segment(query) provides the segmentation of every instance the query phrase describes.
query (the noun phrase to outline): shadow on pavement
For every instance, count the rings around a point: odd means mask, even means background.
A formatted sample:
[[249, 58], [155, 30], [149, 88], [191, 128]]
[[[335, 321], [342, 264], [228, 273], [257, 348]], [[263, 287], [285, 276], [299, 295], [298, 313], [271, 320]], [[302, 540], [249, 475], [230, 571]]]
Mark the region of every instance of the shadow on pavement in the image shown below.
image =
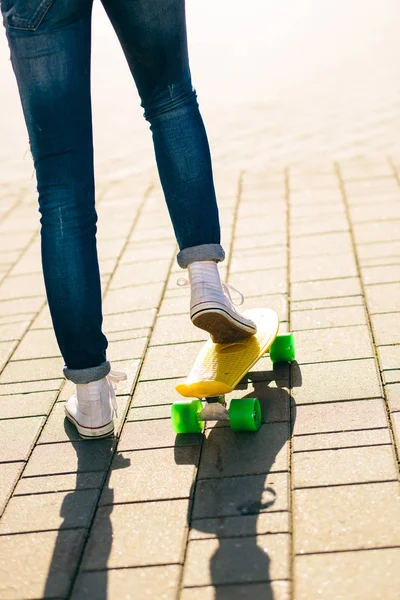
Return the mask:
[[[277, 365], [274, 371], [250, 372], [235, 389], [248, 388], [248, 384], [252, 383], [252, 389], [244, 397], [259, 397], [264, 422], [258, 433], [235, 433], [223, 422], [216, 423], [213, 428], [206, 429], [197, 479], [191, 490], [192, 505], [188, 517], [191, 541], [186, 558], [183, 586], [199, 588], [208, 585], [214, 586], [214, 600], [227, 600], [232, 596], [234, 584], [238, 596], [251, 600], [274, 600], [274, 595], [271, 579], [288, 579], [287, 569], [283, 576], [271, 574], [271, 557], [265, 546], [265, 540], [279, 560], [279, 549], [275, 554], [274, 535], [263, 540], [259, 537], [266, 534], [282, 534], [281, 538], [288, 535], [288, 527], [280, 527], [277, 521], [266, 519], [258, 523], [260, 516], [271, 511], [283, 513], [287, 512], [288, 485], [280, 467], [274, 469], [279, 473], [270, 472], [277, 456], [290, 438], [293, 430], [295, 415], [295, 405], [288, 391], [289, 375], [292, 387], [302, 386], [301, 373], [298, 363], [293, 362], [289, 373], [288, 366]], [[204, 556], [210, 556], [208, 569], [204, 569]], [[288, 468], [286, 459], [281, 455], [279, 461], [284, 460], [284, 471]], [[176, 463], [180, 457], [176, 452]], [[272, 381], [277, 387], [270, 387]], [[237, 587], [246, 586], [240, 591]]]

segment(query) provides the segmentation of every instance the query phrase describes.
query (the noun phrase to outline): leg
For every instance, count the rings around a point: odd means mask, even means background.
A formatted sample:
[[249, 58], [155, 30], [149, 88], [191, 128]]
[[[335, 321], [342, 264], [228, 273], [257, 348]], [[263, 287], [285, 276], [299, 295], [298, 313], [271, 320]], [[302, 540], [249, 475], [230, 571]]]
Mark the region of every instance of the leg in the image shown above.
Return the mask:
[[196, 260], [223, 260], [224, 252], [220, 244], [220, 230], [217, 204], [215, 194], [210, 153], [206, 132], [198, 107], [196, 92], [192, 87], [188, 56], [184, 0], [135, 0], [101, 0], [116, 31], [123, 48], [140, 95], [145, 117], [150, 123], [159, 175], [179, 247], [178, 262], [184, 268]]
[[10, 0], [2, 5], [13, 67], [17, 80], [35, 166], [39, 196], [42, 262], [46, 292], [56, 337], [65, 362], [64, 375], [75, 383], [85, 383], [101, 379], [109, 373], [110, 365], [106, 358], [107, 339], [102, 332], [101, 287], [96, 245], [97, 217], [95, 206], [90, 88], [91, 0], [60, 0], [35, 3], [41, 7], [34, 12], [32, 2], [26, 3]]

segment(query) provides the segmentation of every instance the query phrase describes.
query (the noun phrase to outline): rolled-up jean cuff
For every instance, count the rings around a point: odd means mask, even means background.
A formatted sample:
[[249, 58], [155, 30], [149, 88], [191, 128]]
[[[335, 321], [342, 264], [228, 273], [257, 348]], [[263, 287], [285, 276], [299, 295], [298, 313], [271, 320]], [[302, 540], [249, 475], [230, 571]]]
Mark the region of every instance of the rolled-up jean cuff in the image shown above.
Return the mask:
[[66, 365], [63, 369], [64, 376], [69, 380], [76, 384], [85, 384], [94, 381], [99, 380], [108, 375], [111, 369], [110, 361], [104, 361], [101, 365], [93, 367], [80, 369], [69, 369]]
[[213, 260], [217, 262], [222, 262], [225, 258], [225, 252], [220, 244], [204, 244], [182, 249], [177, 255], [177, 260], [178, 264], [181, 268], [186, 269], [188, 265], [194, 262], [204, 260]]

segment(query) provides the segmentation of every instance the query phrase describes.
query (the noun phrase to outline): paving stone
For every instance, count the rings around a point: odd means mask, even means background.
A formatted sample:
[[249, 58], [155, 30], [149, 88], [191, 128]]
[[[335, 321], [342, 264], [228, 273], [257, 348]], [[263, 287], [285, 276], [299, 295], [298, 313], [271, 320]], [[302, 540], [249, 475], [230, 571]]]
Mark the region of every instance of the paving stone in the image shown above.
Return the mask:
[[103, 329], [108, 335], [110, 332], [131, 330], [152, 327], [156, 314], [156, 309], [146, 309], [130, 312], [123, 312], [116, 314], [103, 315]]
[[9, 361], [0, 376], [0, 383], [13, 383], [21, 381], [32, 381], [44, 379], [55, 379], [60, 377], [63, 373], [64, 361], [62, 357], [57, 357], [53, 358], [45, 358], [14, 361]]
[[[345, 209], [343, 204], [340, 200], [340, 202], [334, 202], [327, 204], [321, 204], [316, 207], [314, 203], [310, 204], [299, 205], [291, 206], [290, 214], [291, 220], [309, 220], [315, 217], [316, 213], [321, 217], [330, 215], [341, 216], [345, 216]], [[331, 235], [337, 235], [335, 232]]]
[[175, 401], [182, 399], [182, 397], [175, 389], [177, 385], [185, 381], [184, 377], [175, 379], [166, 379], [147, 381], [139, 381], [136, 386], [133, 394], [132, 407], [133, 409], [146, 406], [150, 406], [151, 407], [160, 405], [171, 404]]
[[391, 346], [380, 346], [377, 348], [381, 366], [382, 369], [395, 369], [399, 367], [400, 363], [400, 345], [393, 345]]
[[374, 204], [350, 206], [350, 218], [353, 223], [365, 223], [373, 221], [382, 221], [394, 219], [400, 219], [400, 207], [398, 199], [392, 198], [382, 200]]
[[132, 360], [144, 357], [148, 342], [148, 337], [139, 337], [130, 339], [115, 341], [109, 341], [107, 352], [107, 356], [113, 357], [113, 361], [117, 360], [121, 361], [126, 360]]
[[169, 297], [166, 295], [164, 295], [160, 308], [158, 315], [163, 316], [178, 314], [176, 315], [184, 314], [189, 315], [190, 299], [190, 293], [189, 289], [186, 289], [186, 293], [184, 295], [176, 297]]
[[385, 428], [337, 432], [317, 434], [297, 435], [292, 438], [292, 447], [294, 452], [299, 452], [315, 450], [346, 448], [362, 446], [369, 446], [391, 444], [391, 440], [388, 427]]
[[387, 384], [396, 383], [400, 383], [400, 369], [396, 369], [398, 370], [390, 370], [382, 371], [382, 375], [384, 383]]
[[[36, 314], [33, 312], [25, 312], [27, 313], [11, 314], [0, 314], [0, 324], [5, 325], [9, 324], [13, 325], [17, 325], [25, 321], [30, 322]], [[1, 302], [0, 305], [1, 307]]]
[[159, 282], [164, 282], [168, 274], [170, 263], [170, 259], [165, 260], [165, 257], [164, 260], [160, 259], [153, 261], [146, 261], [145, 269], [142, 262], [119, 265], [113, 275], [111, 282], [110, 289], [115, 289], [127, 287], [130, 285], [141, 285], [145, 286], [150, 283]]
[[346, 217], [339, 214], [335, 214], [331, 215], [324, 215], [320, 216], [316, 215], [313, 219], [301, 221], [299, 220], [292, 220], [290, 227], [290, 234], [292, 238], [299, 236], [308, 236], [314, 234], [337, 232], [345, 232], [349, 230], [349, 226]]
[[[349, 184], [348, 183], [350, 179], [355, 179], [376, 178], [385, 177], [389, 178], [393, 177], [393, 173], [391, 167], [387, 161], [369, 160], [362, 158], [354, 160], [344, 161], [340, 161], [340, 169], [345, 180], [346, 188]], [[358, 182], [354, 185], [358, 185]]]
[[397, 471], [395, 467], [392, 447], [388, 446], [371, 446], [347, 449], [323, 450], [316, 452], [306, 452], [296, 453], [293, 463], [294, 469], [294, 487], [297, 488], [333, 485], [388, 481], [397, 479]]
[[177, 436], [173, 430], [170, 421], [165, 419], [156, 420], [137, 422], [127, 422], [124, 427], [119, 442], [118, 447], [119, 451], [151, 449], [179, 446], [189, 446], [201, 444], [202, 434], [186, 434], [183, 436]]
[[25, 320], [21, 320], [13, 323], [8, 323], [0, 324], [0, 339], [4, 342], [11, 340], [19, 340], [22, 338], [29, 327], [30, 323], [30, 319]]
[[58, 392], [52, 391], [46, 392], [38, 392], [22, 394], [4, 395], [0, 395], [0, 419], [7, 419], [19, 417], [25, 417], [47, 415], [51, 408]]
[[366, 287], [366, 297], [369, 309], [371, 313], [390, 312], [400, 311], [400, 282], [392, 282], [394, 283], [389, 283]]
[[163, 282], [147, 284], [143, 286], [138, 285], [116, 290], [108, 290], [103, 302], [103, 313], [104, 315], [129, 311], [137, 311], [147, 309], [155, 309], [159, 305], [165, 283]]
[[287, 234], [285, 230], [280, 232], [269, 232], [267, 236], [265, 234], [249, 235], [238, 237], [233, 240], [233, 244], [235, 253], [236, 253], [244, 249], [256, 249], [261, 248], [274, 247], [278, 245], [285, 245], [287, 240]]
[[377, 257], [360, 260], [361, 267], [387, 267], [390, 265], [396, 265], [399, 269], [400, 259], [400, 254], [394, 254], [387, 257]]
[[33, 494], [42, 494], [48, 492], [61, 492], [66, 491], [70, 492], [88, 489], [101, 489], [104, 480], [105, 472], [94, 472], [56, 475], [52, 475], [28, 477], [22, 477], [19, 481], [15, 489], [13, 496], [23, 496]]
[[44, 421], [44, 417], [30, 417], [11, 420], [4, 420], [0, 421], [0, 438], [2, 441], [1, 462], [16, 461], [21, 461], [27, 459], [42, 426]]
[[[359, 306], [364, 306], [363, 296], [358, 295], [354, 295], [352, 296], [322, 299], [295, 301], [291, 301], [291, 313], [292, 319], [295, 317], [295, 313], [300, 312], [312, 312], [317, 310]], [[313, 318], [311, 313], [311, 319]]]
[[376, 259], [381, 260], [381, 259], [397, 255], [398, 257], [400, 254], [400, 240], [396, 241], [397, 240], [387, 239], [384, 242], [373, 243], [357, 244], [357, 252], [359, 259], [362, 263], [369, 259]]
[[296, 369], [292, 364], [292, 391], [296, 404], [302, 404], [338, 401], [343, 400], [354, 400], [381, 397], [382, 393], [380, 386], [380, 381], [377, 371], [375, 360], [371, 359], [364, 360], [342, 361], [319, 364], [302, 365]]
[[6, 365], [15, 348], [19, 345], [17, 340], [8, 340], [10, 341], [0, 342], [0, 371]]
[[36, 531], [54, 530], [89, 527], [100, 491], [93, 489], [68, 492], [49, 493], [15, 497], [11, 498], [2, 517], [0, 525], [0, 535], [15, 533], [22, 533]]
[[400, 382], [395, 384], [389, 384], [385, 386], [385, 392], [389, 403], [389, 407], [391, 411], [400, 411]]
[[244, 214], [236, 221], [235, 237], [263, 234], [267, 236], [272, 229], [274, 232], [281, 231], [286, 231], [286, 221], [287, 219], [285, 211], [281, 211], [277, 210], [274, 214], [270, 214], [267, 219], [260, 219], [259, 215], [250, 215]]
[[338, 185], [333, 186], [330, 188], [323, 189], [319, 188], [312, 188], [309, 183], [302, 189], [294, 189], [291, 184], [290, 197], [290, 204], [293, 206], [313, 205], [317, 207], [316, 210], [321, 206], [343, 205], [342, 195]]
[[[376, 193], [385, 193], [398, 194], [399, 192], [398, 185], [392, 173], [387, 177], [380, 177], [372, 178], [368, 177], [357, 181], [345, 181], [346, 196], [376, 196]], [[359, 201], [364, 202], [363, 197]]]
[[381, 266], [373, 266], [365, 267], [361, 269], [361, 274], [364, 281], [366, 285], [387, 283], [398, 282], [400, 275], [400, 267], [399, 263], [394, 265]]
[[293, 301], [309, 300], [331, 298], [361, 295], [362, 293], [359, 278], [343, 278], [345, 279], [322, 280], [318, 281], [295, 283], [291, 285], [291, 296]]
[[132, 263], [137, 263], [145, 261], [147, 262], [159, 259], [163, 259], [167, 256], [172, 258], [175, 253], [176, 245], [173, 241], [169, 242], [164, 241], [159, 243], [155, 242], [148, 244], [128, 243], [124, 250], [120, 260], [121, 265]]
[[376, 315], [372, 315], [371, 320], [376, 344], [379, 345], [392, 344], [396, 344], [400, 343], [400, 312], [396, 313]]
[[0, 247], [0, 251], [23, 250], [29, 243], [32, 237], [32, 231], [29, 231], [21, 233], [23, 232], [2, 233], [1, 238]]
[[[195, 499], [192, 516], [196, 521], [205, 519], [243, 516], [270, 511], [287, 511], [289, 504], [289, 483], [287, 473], [266, 473], [268, 474], [236, 477], [227, 477], [197, 480]], [[203, 527], [206, 525], [199, 522], [196, 527]], [[250, 532], [255, 534], [255, 530]]]
[[227, 538], [219, 540], [197, 540], [189, 542], [185, 563], [183, 586], [191, 586], [237, 584], [248, 582], [253, 582], [271, 581], [275, 579], [289, 579], [289, 534], [274, 534], [251, 537]]
[[202, 539], [236, 537], [260, 535], [275, 533], [289, 533], [290, 529], [290, 524], [289, 513], [285, 511], [279, 512], [272, 512], [268, 511], [252, 515], [246, 515], [211, 518], [192, 519], [189, 539], [192, 540]]
[[400, 571], [398, 567], [400, 556], [400, 548], [338, 553], [326, 553], [304, 556], [297, 556], [295, 560], [295, 594], [296, 600], [315, 600], [320, 597], [326, 600], [341, 600], [363, 598], [370, 600], [397, 600], [400, 583]]
[[25, 462], [15, 462], [11, 463], [4, 463], [0, 464], [0, 515], [1, 515], [8, 499], [11, 494], [16, 483], [25, 465]]
[[188, 312], [183, 315], [167, 316], [159, 316], [155, 324], [150, 344], [151, 346], [202, 341], [206, 341], [209, 337], [208, 333], [194, 326], [190, 320], [189, 314]]
[[[290, 398], [287, 381], [273, 381], [263, 382], [255, 380], [251, 382], [251, 389], [248, 391], [246, 383], [246, 392], [238, 389], [231, 393], [226, 395], [226, 399], [228, 402], [232, 399], [236, 399], [248, 397], [254, 397], [258, 398], [260, 403], [263, 423], [270, 423], [286, 421], [290, 421]], [[243, 387], [242, 384], [236, 388]]]
[[48, 444], [36, 446], [32, 454], [24, 472], [24, 476], [52, 475], [56, 474], [67, 473], [102, 471], [106, 470], [112, 458], [112, 452], [116, 441], [112, 438], [107, 438], [98, 440], [91, 440], [90, 444], [85, 440], [62, 443]]
[[[109, 343], [114, 342], [118, 342], [128, 340], [135, 340], [134, 344], [139, 343], [139, 338], [149, 338], [151, 334], [151, 327], [147, 328], [143, 328], [120, 331], [108, 332], [106, 336], [109, 342]], [[141, 343], [144, 343], [143, 339]]]
[[179, 584], [182, 566], [176, 565], [168, 565], [156, 567], [114, 569], [91, 572], [84, 572], [79, 575], [72, 594], [72, 600], [104, 600], [105, 596], [109, 600], [142, 600], [159, 598], [165, 600], [175, 600]]
[[111, 466], [111, 471], [109, 479], [100, 500], [101, 505], [116, 503], [135, 502], [189, 498], [191, 494], [191, 489], [199, 457], [199, 447], [192, 446], [190, 447], [180, 447], [157, 450], [126, 452], [116, 455]]
[[155, 347], [150, 347], [147, 352], [140, 375], [140, 381], [167, 378], [177, 378], [186, 377], [189, 373], [198, 354], [204, 342], [196, 342], [194, 343], [189, 343]]
[[132, 407], [128, 413], [127, 417], [127, 421], [143, 421], [163, 419], [170, 419], [171, 415], [171, 404], [164, 405], [149, 406], [139, 407]]
[[295, 553], [300, 554], [320, 552], [374, 548], [393, 546], [400, 544], [400, 531], [392, 525], [399, 521], [400, 499], [397, 482], [374, 484], [337, 486], [334, 490], [327, 488], [295, 490], [294, 495], [294, 509]]
[[400, 412], [394, 412], [392, 413], [391, 414], [391, 418], [393, 429], [393, 430], [395, 441], [398, 448], [400, 445]]
[[109, 259], [113, 258], [115, 259], [119, 257], [124, 246], [125, 242], [124, 238], [115, 238], [110, 240], [100, 239], [97, 240], [97, 251], [99, 260]]
[[59, 357], [61, 354], [57, 342], [54, 331], [51, 329], [47, 330], [28, 331], [21, 342], [19, 344], [13, 356], [13, 360], [20, 360], [51, 357]]
[[232, 261], [230, 267], [230, 273], [235, 273], [256, 271], [265, 270], [273, 268], [287, 268], [287, 251], [286, 246], [278, 249], [275, 248], [268, 251], [263, 250], [261, 254], [258, 250], [257, 254], [249, 255], [244, 255], [238, 254], [232, 257]]
[[305, 363], [368, 358], [375, 356], [372, 346], [368, 327], [361, 325], [359, 326], [338, 327], [327, 329], [322, 329], [302, 331], [297, 332], [295, 337], [296, 351], [296, 355], [301, 363]]
[[250, 433], [236, 433], [226, 428], [216, 428], [206, 431], [206, 438], [204, 442], [198, 477], [200, 479], [214, 477], [227, 477], [258, 474], [288, 470], [288, 441], [290, 433], [288, 423], [272, 423], [262, 425], [257, 435]]
[[230, 276], [229, 283], [238, 289], [243, 291], [246, 297], [259, 296], [264, 294], [287, 293], [287, 269], [269, 269], [264, 271], [258, 271], [243, 273], [235, 273]]
[[0, 300], [0, 313], [3, 317], [7, 315], [17, 315], [34, 312], [35, 313], [40, 310], [43, 304], [44, 300], [42, 295], [37, 296], [26, 298], [15, 298], [11, 300]]
[[274, 600], [290, 600], [290, 586], [289, 582], [279, 581], [274, 582], [249, 584], [241, 585], [227, 585], [215, 587], [213, 586], [204, 586], [192, 588], [183, 588], [180, 598], [182, 600], [214, 600], [218, 597], [218, 600], [259, 600], [262, 598], [266, 600], [270, 598]]
[[45, 287], [42, 273], [36, 274], [21, 275], [13, 277], [9, 276], [1, 283], [0, 290], [0, 299], [7, 300], [14, 298], [17, 299], [38, 296], [40, 295], [45, 296]]
[[366, 325], [367, 323], [365, 310], [363, 306], [345, 306], [333, 308], [323, 308], [317, 309], [296, 311], [291, 313], [291, 327], [292, 331], [312, 329], [340, 327], [359, 325]]
[[346, 277], [357, 277], [357, 269], [354, 258], [353, 253], [341, 254], [334, 255], [297, 258], [292, 258], [290, 265], [290, 274], [292, 282], [305, 282], [322, 280], [335, 279]]
[[49, 380], [43, 380], [26, 382], [6, 383], [0, 383], [0, 398], [3, 396], [8, 396], [12, 397], [17, 394], [28, 394], [36, 392], [52, 391], [57, 392], [65, 380], [66, 379], [53, 379]]
[[83, 545], [86, 532], [81, 529], [22, 534], [0, 537], [0, 597], [12, 600], [46, 598], [65, 598], [71, 584]]
[[112, 568], [178, 563], [182, 563], [187, 531], [187, 517], [189, 505], [189, 500], [181, 500], [124, 504], [100, 507], [97, 511], [81, 566], [82, 571]]
[[356, 245], [368, 242], [382, 242], [388, 239], [396, 240], [400, 240], [400, 218], [399, 220], [379, 221], [375, 221], [366, 223], [354, 224], [353, 229]]
[[340, 402], [304, 405], [299, 405], [296, 409], [296, 415], [294, 427], [294, 435], [302, 435], [307, 434], [351, 430], [387, 427], [387, 419], [384, 401], [380, 399], [374, 400], [360, 400], [356, 402]]

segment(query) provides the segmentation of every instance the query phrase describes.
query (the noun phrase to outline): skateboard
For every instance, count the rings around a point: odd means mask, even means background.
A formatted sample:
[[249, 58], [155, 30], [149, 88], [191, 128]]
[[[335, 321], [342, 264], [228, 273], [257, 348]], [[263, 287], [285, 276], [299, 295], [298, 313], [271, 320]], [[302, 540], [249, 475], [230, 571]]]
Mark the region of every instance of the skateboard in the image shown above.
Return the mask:
[[257, 333], [245, 339], [227, 344], [215, 344], [209, 339], [202, 348], [185, 382], [176, 386], [176, 390], [183, 396], [193, 400], [182, 400], [174, 402], [171, 411], [172, 427], [177, 434], [186, 433], [198, 433], [202, 431], [204, 421], [219, 420], [227, 420], [234, 431], [258, 431], [261, 425], [261, 410], [259, 400], [254, 398], [231, 399], [228, 410], [224, 395], [231, 392], [262, 356], [269, 352], [272, 362], [292, 362], [295, 357], [294, 336], [290, 333], [279, 334], [279, 317], [272, 309], [253, 309], [242, 313], [257, 324]]

